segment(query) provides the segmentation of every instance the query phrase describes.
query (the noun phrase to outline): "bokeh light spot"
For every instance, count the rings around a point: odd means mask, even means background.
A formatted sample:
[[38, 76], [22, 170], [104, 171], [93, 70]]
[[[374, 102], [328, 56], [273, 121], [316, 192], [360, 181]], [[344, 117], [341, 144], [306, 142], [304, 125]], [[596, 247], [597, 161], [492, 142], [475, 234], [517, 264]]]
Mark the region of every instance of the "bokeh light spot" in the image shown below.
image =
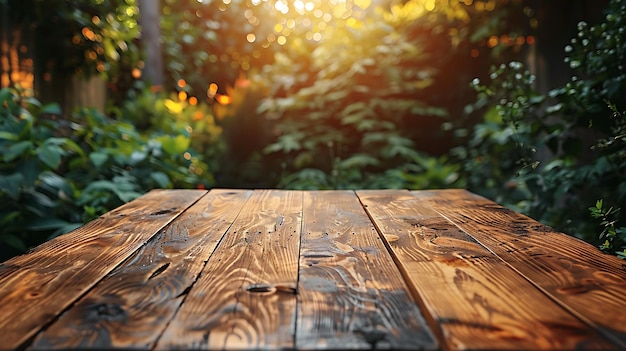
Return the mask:
[[218, 85], [215, 83], [211, 83], [207, 91], [207, 95], [210, 99], [214, 98], [218, 90]]
[[83, 27], [81, 31], [81, 32], [85, 38], [91, 41], [95, 41], [95, 34], [91, 29], [87, 27]]
[[217, 94], [216, 98], [218, 103], [222, 104], [223, 105], [229, 105], [232, 101], [232, 100], [229, 96], [220, 94]]

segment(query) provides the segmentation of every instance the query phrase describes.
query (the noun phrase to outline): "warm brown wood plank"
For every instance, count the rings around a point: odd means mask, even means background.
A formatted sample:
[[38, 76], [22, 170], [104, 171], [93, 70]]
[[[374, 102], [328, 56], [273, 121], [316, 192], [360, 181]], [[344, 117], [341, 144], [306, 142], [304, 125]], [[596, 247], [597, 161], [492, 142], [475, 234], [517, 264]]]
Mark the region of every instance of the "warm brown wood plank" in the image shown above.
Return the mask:
[[192, 348], [231, 349], [268, 349], [293, 348], [299, 241], [301, 227], [302, 193], [273, 190], [257, 190], [252, 195], [208, 262], [199, 279], [191, 289], [180, 309], [157, 344], [156, 349], [188, 349]]
[[418, 199], [406, 191], [396, 190], [376, 191], [357, 191], [358, 195], [379, 230], [385, 238], [398, 263], [428, 312], [431, 323], [439, 328], [449, 349], [489, 349], [493, 350], [516, 349], [532, 350], [543, 349], [614, 348], [592, 329], [563, 309], [476, 241], [433, 210], [428, 202]]
[[30, 253], [11, 259], [0, 265], [0, 343], [2, 348], [13, 349], [23, 344], [93, 286], [105, 275], [111, 271], [183, 211], [207, 192], [196, 190], [177, 190], [163, 191], [155, 190], [67, 234], [63, 235], [41, 245]]
[[626, 303], [626, 267], [623, 261], [611, 255], [605, 255], [591, 245], [571, 236], [556, 232], [532, 219], [500, 206], [489, 200], [462, 190], [442, 190], [413, 193], [419, 200], [427, 203], [462, 229], [471, 235], [554, 299], [618, 344], [621, 349], [626, 348], [626, 315], [623, 311]]
[[353, 191], [318, 191], [305, 193], [298, 293], [298, 309], [296, 343], [297, 349], [432, 349], [438, 346], [411, 296], [401, 275]]
[[216, 246], [239, 213], [251, 191], [214, 189], [187, 210], [99, 283], [91, 291], [49, 328], [35, 339], [33, 349], [101, 348], [148, 349], [152, 348], [165, 327], [181, 304], [187, 291], [195, 281]]

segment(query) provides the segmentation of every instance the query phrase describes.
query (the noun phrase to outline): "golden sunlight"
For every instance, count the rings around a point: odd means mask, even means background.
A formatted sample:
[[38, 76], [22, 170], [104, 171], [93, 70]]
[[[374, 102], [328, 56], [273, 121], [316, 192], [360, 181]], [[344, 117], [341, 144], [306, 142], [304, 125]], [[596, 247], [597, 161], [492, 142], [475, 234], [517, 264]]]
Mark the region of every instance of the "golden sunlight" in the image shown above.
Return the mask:
[[274, 22], [271, 32], [261, 37], [258, 32], [251, 32], [247, 34], [246, 39], [249, 43], [260, 42], [262, 47], [266, 48], [274, 44], [281, 46], [286, 45], [295, 37], [318, 42], [322, 40], [323, 36], [330, 34], [338, 21], [346, 22], [348, 26], [365, 17], [365, 11], [373, 7], [372, 2], [378, 0], [250, 0], [251, 7], [243, 13], [249, 23], [256, 27], [259, 21], [259, 14], [254, 12], [252, 6], [262, 6], [269, 11], [269, 15], [273, 17], [272, 19], [260, 19]]

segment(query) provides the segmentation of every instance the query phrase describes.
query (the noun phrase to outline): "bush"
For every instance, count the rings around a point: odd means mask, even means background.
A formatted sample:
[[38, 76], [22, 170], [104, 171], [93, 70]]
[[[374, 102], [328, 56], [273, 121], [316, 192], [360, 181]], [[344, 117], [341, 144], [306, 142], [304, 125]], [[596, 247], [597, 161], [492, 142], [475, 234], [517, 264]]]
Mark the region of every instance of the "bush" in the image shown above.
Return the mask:
[[[566, 61], [576, 73], [567, 84], [551, 91], [545, 97], [533, 88], [534, 77], [518, 62], [492, 68], [489, 83], [483, 84], [477, 80], [473, 83], [478, 92], [478, 102], [468, 109], [485, 112], [483, 122], [475, 126], [468, 144], [452, 152], [463, 163], [463, 169], [471, 189], [525, 213], [555, 228], [596, 243], [604, 250], [614, 252], [621, 246], [625, 232], [615, 225], [624, 221], [624, 215], [617, 210], [626, 204], [626, 160], [623, 112], [626, 108], [626, 99], [623, 94], [626, 89], [626, 75], [621, 57], [626, 50], [624, 28], [626, 24], [626, 1], [612, 0], [604, 22], [594, 27], [580, 22], [578, 34], [565, 49], [567, 56]], [[589, 206], [594, 204], [592, 216], [601, 219], [603, 230], [600, 235], [596, 234], [597, 223], [589, 214]]]
[[[420, 26], [420, 18], [412, 15], [412, 2], [391, 12], [367, 8], [359, 11], [369, 11], [367, 16], [352, 16], [349, 21], [339, 20], [330, 23], [317, 41], [297, 38], [281, 52], [275, 54], [275, 62], [254, 79], [257, 84], [267, 86], [268, 96], [257, 110], [272, 123], [276, 138], [264, 150], [284, 173], [279, 186], [297, 188], [345, 188], [408, 187], [429, 181], [415, 178], [435, 175], [424, 171], [421, 163], [436, 161], [415, 150], [414, 133], [407, 126], [428, 118], [445, 116], [445, 110], [426, 104], [423, 91], [433, 83], [434, 71], [429, 63], [433, 58], [425, 51], [422, 37], [413, 35], [416, 26]], [[438, 182], [450, 186], [456, 179], [452, 177], [439, 177]]]
[[175, 131], [174, 126], [169, 133], [157, 129], [141, 133], [131, 124], [120, 119], [114, 120], [92, 109], [84, 109], [74, 113], [70, 122], [59, 119], [60, 111], [57, 105], [41, 106], [39, 102], [18, 90], [2, 89], [0, 93], [0, 147], [3, 157], [0, 164], [0, 225], [3, 229], [0, 239], [4, 244], [0, 250], [0, 259], [6, 259], [50, 238], [68, 231], [154, 188], [204, 188], [212, 185], [212, 173], [203, 156], [192, 148], [192, 130]]

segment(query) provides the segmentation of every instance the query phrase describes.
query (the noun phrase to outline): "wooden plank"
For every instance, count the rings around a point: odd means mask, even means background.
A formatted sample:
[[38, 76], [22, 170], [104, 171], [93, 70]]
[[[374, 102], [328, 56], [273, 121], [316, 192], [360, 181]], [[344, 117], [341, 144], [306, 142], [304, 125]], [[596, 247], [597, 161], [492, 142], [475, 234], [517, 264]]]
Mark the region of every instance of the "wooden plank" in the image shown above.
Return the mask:
[[302, 193], [273, 190], [257, 190], [252, 195], [208, 262], [196, 284], [192, 287], [183, 304], [157, 344], [156, 349], [182, 349], [199, 348], [222, 349], [268, 349], [293, 348], [293, 337], [295, 325], [296, 292], [299, 242], [301, 227]]
[[196, 190], [178, 190], [166, 192], [155, 190], [69, 233], [56, 238], [39, 246], [30, 253], [11, 259], [0, 265], [0, 316], [1, 344], [3, 348], [10, 349], [18, 348], [91, 288], [102, 278], [128, 257], [183, 211], [207, 192]]
[[433, 349], [438, 346], [435, 340], [405, 284], [402, 277], [354, 193], [350, 191], [321, 191], [304, 193], [303, 230], [300, 259], [300, 275], [298, 289], [298, 309], [296, 343], [297, 349]]
[[35, 339], [32, 349], [53, 349], [86, 348], [151, 349], [181, 304], [188, 290], [194, 282], [220, 240], [237, 216], [252, 191], [214, 189], [186, 211], [99, 283], [91, 291], [49, 328]]
[[427, 203], [457, 226], [475, 238], [553, 299], [619, 345], [620, 350], [626, 348], [626, 315], [623, 311], [626, 298], [626, 267], [623, 261], [611, 255], [604, 254], [591, 245], [571, 236], [556, 232], [532, 219], [498, 205], [491, 201], [463, 190], [414, 192], [419, 200]]
[[559, 306], [466, 233], [460, 230], [431, 208], [431, 204], [416, 198], [406, 191], [389, 190], [385, 191], [357, 191], [358, 195], [378, 229], [386, 239], [388, 245], [416, 295], [420, 298], [433, 326], [440, 331], [449, 349], [534, 349], [610, 348], [615, 346], [608, 343], [592, 329]]

